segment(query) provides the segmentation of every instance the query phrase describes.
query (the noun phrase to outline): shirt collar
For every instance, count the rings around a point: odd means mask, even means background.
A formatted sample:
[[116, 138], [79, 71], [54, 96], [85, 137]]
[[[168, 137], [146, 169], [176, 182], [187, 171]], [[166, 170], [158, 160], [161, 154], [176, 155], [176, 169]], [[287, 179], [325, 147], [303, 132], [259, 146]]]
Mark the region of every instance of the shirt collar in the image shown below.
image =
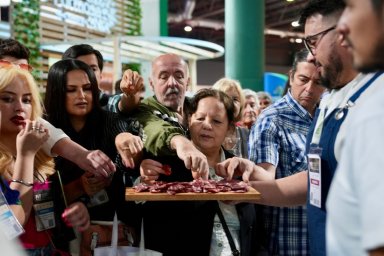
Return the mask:
[[311, 117], [310, 113], [294, 99], [289, 89], [287, 93], [284, 97], [289, 107], [296, 113], [301, 117], [305, 119], [308, 118], [312, 119], [314, 117]]

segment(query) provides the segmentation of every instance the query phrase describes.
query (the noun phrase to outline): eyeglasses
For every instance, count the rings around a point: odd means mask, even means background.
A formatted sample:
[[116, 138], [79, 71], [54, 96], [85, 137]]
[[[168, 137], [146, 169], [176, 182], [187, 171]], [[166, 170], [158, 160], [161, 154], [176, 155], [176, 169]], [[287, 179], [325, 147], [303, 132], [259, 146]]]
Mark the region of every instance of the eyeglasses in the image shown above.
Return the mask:
[[0, 67], [18, 67], [18, 68], [26, 70], [30, 72], [33, 70], [32, 66], [31, 66], [28, 64], [21, 63], [19, 64], [13, 63], [9, 61], [5, 60], [0, 60]]
[[319, 42], [323, 37], [325, 35], [330, 31], [336, 28], [336, 25], [332, 27], [318, 33], [317, 34], [306, 37], [303, 41], [305, 46], [309, 52], [313, 55], [314, 55], [313, 51], [315, 50]]

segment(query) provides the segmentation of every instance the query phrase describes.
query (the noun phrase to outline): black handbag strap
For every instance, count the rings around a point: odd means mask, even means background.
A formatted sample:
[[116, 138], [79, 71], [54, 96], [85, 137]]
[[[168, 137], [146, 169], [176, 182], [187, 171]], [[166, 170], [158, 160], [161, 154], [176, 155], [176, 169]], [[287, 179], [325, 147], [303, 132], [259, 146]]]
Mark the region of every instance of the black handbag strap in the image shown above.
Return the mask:
[[239, 254], [241, 253], [237, 250], [233, 239], [227, 224], [225, 220], [221, 210], [218, 201], [216, 204], [217, 209], [216, 211], [222, 225], [225, 232], [231, 248], [232, 254], [232, 255], [237, 256], [241, 255]]

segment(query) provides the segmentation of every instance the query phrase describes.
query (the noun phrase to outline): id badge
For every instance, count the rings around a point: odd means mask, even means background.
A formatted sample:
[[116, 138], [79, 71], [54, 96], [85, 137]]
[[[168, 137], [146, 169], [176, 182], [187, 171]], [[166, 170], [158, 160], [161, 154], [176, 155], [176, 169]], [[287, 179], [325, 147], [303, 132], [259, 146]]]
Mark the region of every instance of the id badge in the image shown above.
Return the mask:
[[14, 215], [9, 206], [2, 191], [0, 189], [0, 228], [3, 232], [6, 237], [10, 240], [20, 235], [25, 232], [22, 226]]
[[321, 148], [311, 148], [310, 153], [306, 156], [308, 156], [309, 181], [309, 200], [311, 205], [321, 208], [321, 156], [320, 158], [321, 152]]
[[98, 192], [94, 195], [90, 197], [90, 200], [88, 204], [87, 203], [87, 207], [92, 207], [100, 205], [108, 202], [109, 200], [108, 194], [107, 193], [105, 189], [102, 190]]
[[34, 184], [33, 190], [34, 194], [34, 201], [33, 208], [34, 206], [36, 225], [37, 231], [41, 231], [53, 228], [56, 226], [54, 213], [54, 209], [53, 196], [51, 188], [51, 182], [45, 181], [47, 182]]

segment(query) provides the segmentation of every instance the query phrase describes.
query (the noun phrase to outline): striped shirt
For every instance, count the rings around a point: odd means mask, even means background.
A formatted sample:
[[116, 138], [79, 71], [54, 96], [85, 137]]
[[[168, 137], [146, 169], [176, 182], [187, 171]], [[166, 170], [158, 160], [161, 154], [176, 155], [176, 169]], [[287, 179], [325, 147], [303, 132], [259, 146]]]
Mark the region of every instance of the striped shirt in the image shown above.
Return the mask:
[[[249, 140], [249, 158], [257, 164], [262, 163], [269, 163], [276, 166], [276, 179], [288, 176], [307, 169], [307, 159], [305, 153], [306, 137], [313, 119], [308, 112], [288, 92], [287, 95], [263, 111], [251, 129]], [[307, 227], [306, 206], [294, 207], [264, 207], [263, 205], [262, 210], [263, 215], [262, 220], [264, 228], [264, 236], [266, 240], [266, 248], [270, 255], [309, 255]]]

